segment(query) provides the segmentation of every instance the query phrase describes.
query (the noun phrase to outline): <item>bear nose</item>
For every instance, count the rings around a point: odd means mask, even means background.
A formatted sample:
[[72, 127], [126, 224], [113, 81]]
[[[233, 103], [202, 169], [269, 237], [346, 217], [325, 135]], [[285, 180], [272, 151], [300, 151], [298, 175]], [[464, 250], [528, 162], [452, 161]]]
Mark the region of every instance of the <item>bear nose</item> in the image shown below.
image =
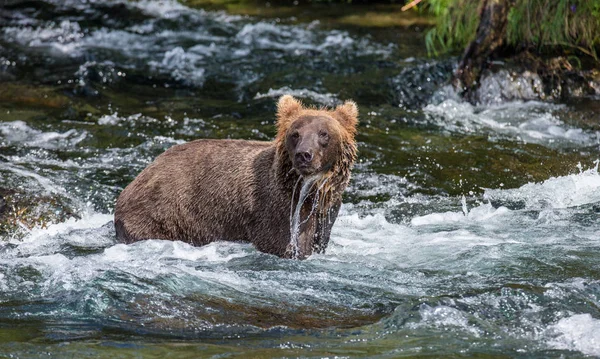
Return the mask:
[[303, 151], [295, 154], [296, 161], [300, 163], [307, 163], [311, 161], [313, 157], [311, 153], [307, 151]]

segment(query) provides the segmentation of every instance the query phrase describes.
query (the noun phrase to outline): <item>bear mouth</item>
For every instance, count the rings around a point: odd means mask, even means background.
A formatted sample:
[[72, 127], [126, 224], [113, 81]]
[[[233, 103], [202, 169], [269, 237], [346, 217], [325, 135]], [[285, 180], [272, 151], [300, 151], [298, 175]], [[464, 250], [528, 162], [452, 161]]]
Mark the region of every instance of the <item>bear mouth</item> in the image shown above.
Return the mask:
[[297, 172], [304, 177], [309, 176], [318, 172], [317, 169], [312, 166], [308, 164], [298, 164], [300, 165], [296, 165], [295, 168]]
[[310, 163], [301, 163], [299, 164], [294, 164], [294, 169], [295, 169], [297, 173], [303, 177], [307, 177], [321, 173], [324, 173], [328, 171], [332, 168], [332, 164], [327, 164], [322, 166], [316, 167], [314, 166]]
[[314, 175], [324, 171], [325, 170], [321, 165], [317, 166], [317, 164], [312, 162], [308, 162], [310, 163], [294, 163], [294, 166], [293, 166], [297, 173], [303, 177], [306, 177]]

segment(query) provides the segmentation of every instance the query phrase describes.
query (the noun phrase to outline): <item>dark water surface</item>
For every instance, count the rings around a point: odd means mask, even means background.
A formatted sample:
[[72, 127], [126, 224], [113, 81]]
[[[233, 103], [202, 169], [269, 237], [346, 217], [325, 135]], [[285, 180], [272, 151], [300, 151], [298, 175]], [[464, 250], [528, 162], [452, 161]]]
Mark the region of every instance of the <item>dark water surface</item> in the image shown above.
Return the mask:
[[[600, 124], [598, 98], [582, 98], [566, 104], [508, 100], [537, 89], [528, 81], [505, 82], [500, 75], [485, 88], [485, 103], [475, 106], [463, 102], [443, 85], [456, 60], [426, 58], [422, 28], [356, 26], [314, 14], [328, 7], [286, 9], [285, 16], [251, 17], [204, 10], [173, 1], [46, 0], [5, 2], [0, 13], [0, 195], [26, 203], [20, 212], [26, 218], [0, 229], [4, 240], [0, 245], [0, 356], [17, 358], [262, 357], [561, 357], [600, 356], [600, 176], [597, 170]], [[298, 262], [259, 253], [250, 245], [221, 242], [196, 249], [184, 243], [152, 240], [124, 246], [115, 241], [111, 215], [117, 194], [156, 156], [174, 144], [197, 138], [236, 138], [268, 140], [274, 136], [275, 100], [288, 92], [313, 105], [333, 105], [351, 97], [360, 105], [359, 159], [327, 252]], [[354, 7], [348, 16], [354, 20], [364, 10]]]

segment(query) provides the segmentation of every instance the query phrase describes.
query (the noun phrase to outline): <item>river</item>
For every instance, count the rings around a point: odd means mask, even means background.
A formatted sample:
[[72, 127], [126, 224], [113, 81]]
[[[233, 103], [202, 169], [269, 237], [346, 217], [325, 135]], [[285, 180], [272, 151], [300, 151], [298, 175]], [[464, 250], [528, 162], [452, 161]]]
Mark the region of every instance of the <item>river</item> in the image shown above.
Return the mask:
[[[560, 103], [539, 102], [521, 94], [535, 92], [536, 84], [522, 80], [506, 83], [506, 72], [487, 84], [482, 104], [466, 104], [444, 84], [456, 63], [456, 57], [429, 58], [423, 46], [423, 26], [374, 27], [349, 23], [327, 15], [339, 7], [355, 13], [343, 19], [360, 18], [361, 6], [321, 5], [290, 7], [278, 14], [241, 15], [173, 1], [77, 0], [7, 1], [0, 13], [0, 192], [21, 216], [2, 228], [0, 244], [0, 356], [13, 358], [294, 357], [478, 357], [549, 358], [600, 356], [600, 176], [598, 172], [600, 120], [598, 97], [583, 96]], [[333, 105], [350, 98], [360, 106], [359, 157], [326, 253], [302, 261], [286, 260], [259, 252], [248, 244], [221, 242], [198, 248], [179, 242], [150, 240], [128, 245], [117, 243], [111, 217], [117, 195], [152, 159], [170, 146], [197, 138], [236, 138], [266, 140], [274, 138], [275, 101], [287, 92], [314, 106]]]

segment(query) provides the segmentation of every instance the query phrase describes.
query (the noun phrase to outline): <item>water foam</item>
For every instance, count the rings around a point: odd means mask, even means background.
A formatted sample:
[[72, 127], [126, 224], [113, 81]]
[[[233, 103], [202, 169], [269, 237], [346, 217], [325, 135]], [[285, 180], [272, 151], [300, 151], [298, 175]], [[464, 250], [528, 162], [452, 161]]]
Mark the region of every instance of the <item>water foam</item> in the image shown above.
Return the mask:
[[31, 26], [13, 27], [5, 27], [3, 30], [4, 35], [9, 41], [19, 43], [31, 47], [50, 47], [64, 54], [71, 54], [75, 52], [80, 45], [80, 40], [85, 36], [80, 26], [77, 22], [72, 22], [68, 20], [64, 20], [57, 24], [53, 22], [35, 27]]
[[[485, 191], [484, 201], [469, 208], [457, 198], [455, 204], [456, 211], [438, 212], [434, 211], [440, 204], [434, 203], [428, 214], [414, 216], [403, 223], [392, 223], [386, 218], [385, 213], [379, 210], [365, 211], [365, 206], [344, 204], [333, 230], [332, 239], [328, 254], [339, 259], [373, 263], [391, 261], [407, 266], [430, 266], [434, 264], [439, 268], [455, 268], [461, 265], [473, 265], [462, 261], [461, 255], [482, 247], [499, 248], [503, 245], [517, 246], [527, 244], [536, 245], [565, 244], [574, 236], [580, 244], [592, 243], [600, 228], [592, 227], [586, 221], [578, 222], [572, 220], [578, 216], [589, 216], [593, 209], [578, 209], [573, 207], [592, 204], [600, 202], [600, 177], [596, 167], [576, 174], [552, 178], [538, 184], [530, 183], [515, 189], [489, 189]], [[494, 252], [500, 258], [510, 254], [490, 249], [486, 254], [490, 258]], [[395, 198], [392, 203], [411, 201], [411, 196]], [[512, 209], [514, 202], [525, 203], [524, 208]]]
[[272, 49], [289, 51], [293, 54], [298, 55], [304, 54], [306, 50], [319, 51], [324, 51], [333, 46], [337, 46], [338, 50], [348, 48], [353, 44], [354, 40], [346, 33], [335, 31], [328, 35], [323, 40], [319, 41], [318, 34], [314, 32], [294, 26], [277, 25], [266, 22], [257, 22], [259, 23], [247, 24], [242, 27], [236, 36], [237, 40], [245, 45], [255, 47], [261, 49]]
[[[493, 248], [501, 245], [519, 243], [519, 239], [509, 235], [499, 233], [506, 221], [500, 221], [495, 223], [463, 221], [452, 224], [434, 214], [427, 216], [419, 221], [420, 225], [409, 225], [390, 223], [382, 214], [368, 215], [362, 218], [357, 214], [350, 215], [341, 214], [333, 228], [331, 243], [327, 253], [337, 260], [361, 263], [365, 265], [391, 265], [397, 268], [425, 268], [433, 270], [456, 270], [469, 264], [466, 258], [476, 261], [466, 254], [478, 248]], [[492, 255], [493, 249], [487, 251], [488, 256]], [[503, 256], [501, 251], [498, 255]]]
[[126, 117], [122, 117], [118, 116], [118, 111], [112, 114], [104, 115], [98, 119], [97, 123], [100, 125], [121, 125], [125, 123], [130, 123], [138, 121], [142, 117], [141, 113], [134, 114]]
[[182, 82], [188, 84], [199, 86], [203, 85], [204, 79], [205, 69], [201, 67], [202, 61], [205, 57], [192, 52], [186, 52], [183, 48], [179, 46], [165, 52], [163, 59], [159, 62], [153, 61], [149, 62], [150, 66], [157, 69], [171, 74], [174, 79]]
[[561, 319], [556, 323], [548, 327], [546, 334], [551, 338], [546, 341], [550, 347], [556, 349], [579, 351], [587, 355], [594, 356], [600, 356], [600, 319], [593, 318], [590, 314], [575, 314], [569, 317]]
[[[546, 233], [535, 232], [535, 219], [523, 223], [521, 212], [485, 203], [463, 211], [457, 197], [455, 213], [432, 213], [427, 216], [416, 216], [410, 224], [393, 224], [380, 214], [366, 215], [353, 212], [352, 207], [344, 205], [333, 230], [330, 246], [326, 254], [313, 255], [306, 261], [287, 261], [259, 253], [249, 244], [221, 242], [199, 247], [175, 241], [148, 240], [129, 245], [115, 243], [110, 215], [93, 213], [81, 221], [73, 220], [44, 229], [36, 229], [23, 241], [13, 243], [17, 247], [0, 249], [0, 285], [5, 299], [28, 293], [29, 299], [61, 302], [60, 307], [43, 313], [21, 313], [30, 316], [72, 316], [81, 313], [104, 318], [132, 312], [131, 305], [148, 308], [145, 296], [153, 298], [156, 310], [140, 319], [149, 323], [157, 318], [187, 318], [193, 316], [195, 309], [181, 304], [187, 295], [215, 296], [247, 305], [273, 306], [283, 301], [299, 305], [323, 305], [364, 306], [365, 301], [383, 303], [399, 297], [417, 304], [418, 318], [401, 325], [412, 331], [439, 330], [480, 339], [489, 331], [500, 333], [500, 340], [512, 338], [542, 341], [551, 348], [580, 351], [589, 355], [597, 355], [598, 349], [595, 334], [577, 329], [580, 324], [595, 329], [599, 321], [584, 314], [574, 314], [566, 318], [545, 307], [543, 301], [571, 295], [572, 290], [583, 290], [582, 283], [566, 283], [562, 286], [547, 286], [541, 302], [524, 295], [510, 295], [509, 290], [502, 290], [500, 297], [495, 291], [436, 302], [437, 296], [456, 292], [456, 286], [465, 286], [471, 290], [490, 289], [486, 277], [492, 270], [521, 266], [519, 256], [525, 256], [522, 245], [545, 247]], [[485, 315], [502, 316], [502, 312], [517, 316], [514, 321], [491, 320]], [[549, 313], [558, 316], [554, 325], [544, 325], [540, 317]], [[538, 191], [553, 188], [556, 184], [550, 178]], [[72, 256], [71, 248], [82, 249], [92, 253]], [[33, 268], [38, 275], [32, 279], [22, 268]], [[591, 176], [590, 170], [563, 178]], [[76, 306], [85, 298], [85, 309]], [[117, 292], [118, 298], [105, 294]], [[193, 320], [186, 325], [198, 326]], [[567, 189], [575, 198], [579, 195]], [[564, 294], [557, 293], [564, 286]]]
[[13, 163], [4, 163], [0, 162], [0, 169], [5, 170], [18, 175], [21, 177], [25, 177], [30, 178], [34, 180], [42, 187], [45, 192], [49, 194], [58, 193], [69, 197], [64, 189], [47, 178], [38, 174], [38, 173], [31, 171]]
[[477, 91], [477, 96], [482, 103], [487, 104], [500, 104], [511, 101], [536, 100], [542, 100], [546, 99], [543, 88], [543, 84], [541, 78], [535, 73], [527, 71], [517, 75], [505, 70], [501, 70], [496, 73], [487, 75], [482, 77], [480, 85]]
[[[71, 219], [61, 223], [51, 225], [46, 228], [33, 228], [24, 239], [12, 241], [13, 248], [0, 248], [0, 266], [5, 274], [12, 273], [10, 278], [13, 282], [19, 279], [18, 269], [29, 266], [42, 273], [42, 278], [37, 279], [37, 285], [51, 297], [63, 290], [85, 290], [85, 284], [105, 277], [107, 271], [120, 272], [137, 277], [151, 279], [167, 275], [176, 275], [180, 272], [202, 278], [209, 277], [216, 281], [215, 275], [202, 270], [194, 269], [196, 263], [224, 263], [247, 255], [247, 246], [233, 243], [220, 243], [199, 247], [176, 241], [148, 240], [128, 245], [116, 243], [112, 223], [113, 215], [90, 212], [79, 219]], [[66, 255], [71, 248], [97, 252], [96, 254], [76, 255]], [[9, 291], [16, 295], [23, 283], [13, 288]], [[32, 296], [41, 295], [31, 292]]]
[[508, 137], [528, 143], [534, 143], [552, 146], [556, 145], [587, 146], [600, 144], [600, 133], [587, 132], [579, 128], [569, 127], [551, 112], [562, 106], [532, 101], [524, 102], [516, 101], [504, 103], [500, 105], [480, 106], [474, 106], [466, 102], [454, 99], [446, 99], [438, 104], [429, 104], [423, 110], [427, 117], [437, 125], [453, 132], [466, 133], [475, 133], [488, 132], [491, 138], [497, 137], [504, 138]]
[[178, 18], [183, 13], [192, 11], [195, 12], [202, 12], [202, 10], [196, 10], [188, 7], [175, 0], [141, 0], [133, 2], [125, 1], [121, 2], [129, 7], [141, 10], [141, 12], [147, 15], [163, 18], [172, 19]]
[[600, 175], [598, 172], [598, 160], [594, 167], [584, 171], [580, 169], [580, 173], [558, 177], [552, 177], [540, 183], [529, 183], [517, 189], [486, 189], [484, 193], [484, 199], [503, 202], [514, 203], [522, 203], [525, 209], [556, 209], [573, 207], [600, 202]]
[[417, 328], [424, 326], [432, 326], [443, 329], [454, 327], [467, 332], [476, 337], [480, 337], [483, 333], [480, 329], [469, 323], [469, 319], [466, 312], [446, 305], [431, 306], [426, 304], [421, 304], [419, 308], [419, 313], [421, 317], [421, 322], [417, 323], [410, 323], [408, 327]]
[[464, 211], [456, 212], [434, 213], [422, 216], [413, 217], [410, 223], [414, 226], [423, 226], [443, 224], [454, 223], [463, 223], [488, 222], [494, 218], [494, 217], [503, 216], [511, 211], [505, 207], [494, 208], [491, 204], [487, 203], [473, 208], [465, 214]]
[[283, 25], [261, 21], [256, 23], [246, 24], [237, 33], [236, 38], [239, 42], [247, 47], [261, 49], [280, 50], [296, 56], [305, 55], [308, 51], [319, 52], [330, 52], [351, 51], [357, 55], [375, 55], [386, 56], [390, 55], [393, 50], [393, 45], [384, 46], [379, 44], [371, 43], [366, 38], [355, 39], [346, 32], [337, 30], [323, 31], [315, 31], [316, 22], [309, 24], [304, 27]]
[[287, 86], [281, 88], [275, 89], [270, 88], [266, 93], [262, 94], [259, 92], [255, 95], [254, 99], [269, 98], [275, 98], [287, 94], [300, 98], [309, 99], [318, 103], [331, 106], [337, 104], [341, 102], [335, 94], [329, 93], [321, 93], [317, 92], [307, 89], [293, 89]]
[[[65, 20], [59, 23], [30, 18], [27, 24], [15, 21], [3, 26], [2, 35], [7, 41], [19, 43], [28, 47], [48, 47], [58, 50], [59, 54], [77, 58], [93, 58], [98, 72], [102, 72], [101, 64], [111, 61], [116, 61], [110, 65], [123, 73], [130, 71], [148, 71], [152, 74], [167, 75], [175, 81], [191, 86], [200, 87], [210, 75], [233, 80], [241, 86], [254, 81], [262, 75], [253, 69], [233, 69], [237, 74], [231, 74], [232, 67], [222, 65], [231, 61], [253, 63], [261, 63], [264, 50], [270, 51], [270, 56], [275, 57], [287, 55], [298, 56], [308, 53], [337, 54], [341, 51], [353, 56], [388, 56], [395, 47], [374, 43], [368, 38], [355, 37], [344, 31], [318, 29], [318, 23], [289, 25], [277, 22], [259, 21], [250, 22], [239, 16], [233, 16], [220, 12], [210, 12], [190, 8], [174, 0], [162, 1], [115, 1], [101, 2], [109, 6], [124, 6], [150, 17], [135, 25], [124, 28], [115, 27], [81, 28], [87, 24], [71, 20]], [[85, 7], [77, 1], [54, 2], [56, 6], [80, 10]], [[181, 18], [185, 19], [166, 27], [164, 23]], [[86, 83], [85, 79], [81, 79], [82, 84]]]
[[14, 121], [10, 122], [0, 122], [0, 132], [4, 137], [2, 142], [10, 144], [18, 143], [30, 147], [36, 147], [48, 149], [70, 148], [76, 145], [85, 139], [87, 135], [87, 131], [79, 131], [72, 129], [62, 133], [52, 131], [48, 132], [44, 132], [40, 130], [32, 128], [23, 121]]
[[[44, 227], [35, 227], [31, 229], [25, 237], [11, 241], [14, 244], [19, 244], [19, 251], [28, 253], [39, 252], [39, 248], [47, 247], [48, 245], [53, 246], [61, 240], [56, 237], [68, 234], [77, 230], [97, 229], [112, 221], [113, 216], [108, 214], [97, 213], [88, 208], [81, 213], [81, 218], [71, 218], [63, 222], [51, 224]], [[69, 238], [79, 244], [92, 244], [91, 239], [74, 236]], [[103, 239], [100, 243], [95, 243], [96, 245], [104, 243]]]

